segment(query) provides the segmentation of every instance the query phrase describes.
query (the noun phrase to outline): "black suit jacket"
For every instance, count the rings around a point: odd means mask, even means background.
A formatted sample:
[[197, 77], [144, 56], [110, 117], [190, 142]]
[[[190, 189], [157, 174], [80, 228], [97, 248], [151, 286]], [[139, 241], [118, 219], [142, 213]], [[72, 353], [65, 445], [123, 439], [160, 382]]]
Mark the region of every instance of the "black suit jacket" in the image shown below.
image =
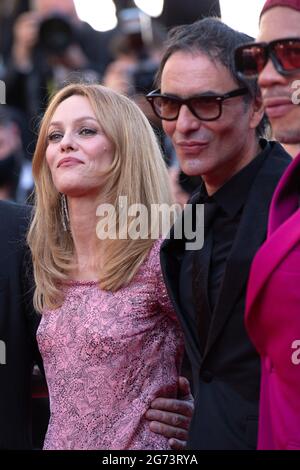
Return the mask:
[[[185, 248], [186, 239], [176, 240], [172, 229], [169, 238], [163, 244], [161, 250], [161, 263], [166, 286], [179, 318], [185, 335], [186, 349], [192, 366], [195, 391], [195, 411], [190, 430], [189, 449], [252, 449], [256, 448], [260, 369], [260, 360], [249, 339], [244, 326], [244, 311], [247, 280], [251, 263], [256, 252], [265, 239], [269, 207], [274, 190], [282, 174], [292, 159], [278, 143], [271, 142], [268, 155], [257, 174], [246, 201], [232, 249], [227, 262], [221, 289], [209, 329], [204, 352], [200, 346], [199, 319], [185, 316], [180, 306], [179, 289], [179, 277], [181, 262]], [[197, 262], [202, 263], [198, 282], [207, 282], [208, 262], [207, 254], [203, 248], [197, 255]], [[197, 203], [199, 195], [195, 194], [191, 201], [193, 206]], [[191, 206], [185, 210], [184, 218], [187, 211], [192, 210]]]
[[26, 256], [25, 233], [28, 225], [30, 213], [29, 209], [15, 204], [0, 201], [0, 208], [0, 337], [1, 345], [0, 368], [0, 449], [26, 449], [31, 448], [31, 374], [34, 359], [39, 359], [36, 345], [35, 334], [39, 319], [32, 306], [32, 287], [24, 282], [26, 278], [27, 261]]

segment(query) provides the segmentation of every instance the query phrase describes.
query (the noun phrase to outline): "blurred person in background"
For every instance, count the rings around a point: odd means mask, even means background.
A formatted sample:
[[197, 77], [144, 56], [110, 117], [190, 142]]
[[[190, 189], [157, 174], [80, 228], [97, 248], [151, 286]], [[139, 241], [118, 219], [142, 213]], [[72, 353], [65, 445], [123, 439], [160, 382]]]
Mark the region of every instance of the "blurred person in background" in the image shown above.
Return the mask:
[[101, 33], [94, 30], [86, 23], [79, 20], [75, 8], [73, 0], [33, 0], [31, 10], [20, 14], [16, 19], [13, 26], [13, 38], [9, 56], [4, 63], [4, 70], [1, 78], [6, 82], [7, 103], [21, 110], [25, 115], [28, 124], [33, 130], [34, 126], [34, 121], [46, 106], [47, 97], [74, 74], [79, 79], [95, 81], [99, 80], [111, 59], [108, 46], [113, 32]]
[[159, 67], [161, 50], [166, 34], [164, 28], [158, 23], [153, 21], [136, 8], [123, 9], [119, 14], [119, 31], [112, 40], [110, 46], [114, 59], [107, 67], [103, 77], [103, 85], [108, 87], [133, 99], [142, 110], [149, 120], [160, 140], [163, 144], [163, 134], [161, 125], [161, 121], [153, 112], [151, 107], [144, 96], [152, 89], [156, 73]]
[[159, 67], [164, 42], [166, 38], [166, 31], [160, 23], [147, 18], [143, 20], [143, 15], [136, 7], [120, 11], [120, 32], [112, 39], [111, 48], [114, 59], [108, 66], [103, 77], [103, 84], [108, 87], [133, 99], [146, 115], [159, 139], [160, 143], [168, 169], [169, 180], [173, 199], [183, 207], [200, 183], [200, 178], [187, 176], [180, 170], [175, 150], [169, 137], [164, 133], [161, 120], [153, 111], [145, 96], [153, 88], [156, 74]]
[[10, 200], [18, 202], [25, 202], [33, 188], [33, 181], [31, 171], [31, 163], [25, 156], [20, 119], [17, 111], [5, 105], [1, 105], [0, 108], [0, 199]]
[[26, 234], [31, 212], [29, 208], [5, 201], [0, 201], [0, 341], [5, 345], [4, 353], [1, 357], [0, 366], [0, 449], [32, 449], [31, 428], [31, 380], [34, 361], [41, 364], [36, 341], [36, 331], [39, 321], [39, 316], [34, 311], [32, 301], [32, 285], [26, 274], [29, 267], [26, 244]]

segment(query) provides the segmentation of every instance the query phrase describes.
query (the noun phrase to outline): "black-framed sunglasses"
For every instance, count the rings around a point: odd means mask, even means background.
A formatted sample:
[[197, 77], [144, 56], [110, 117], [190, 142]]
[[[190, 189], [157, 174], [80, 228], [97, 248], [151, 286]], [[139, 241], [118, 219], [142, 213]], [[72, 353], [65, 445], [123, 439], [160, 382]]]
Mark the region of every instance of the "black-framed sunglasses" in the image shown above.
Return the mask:
[[185, 99], [175, 96], [167, 94], [161, 94], [159, 89], [153, 91], [146, 95], [146, 98], [151, 105], [154, 112], [161, 120], [172, 121], [177, 120], [182, 105], [186, 105], [193, 115], [197, 117], [198, 119], [206, 121], [213, 121], [219, 119], [222, 113], [222, 103], [227, 99], [245, 95], [249, 92], [247, 88], [238, 88], [222, 95], [210, 94], [202, 94]]
[[262, 42], [245, 44], [238, 47], [235, 51], [235, 64], [237, 72], [242, 76], [246, 78], [256, 78], [266, 65], [270, 58], [276, 70], [283, 75], [290, 75], [300, 71], [300, 38], [285, 38], [272, 41], [268, 43]]

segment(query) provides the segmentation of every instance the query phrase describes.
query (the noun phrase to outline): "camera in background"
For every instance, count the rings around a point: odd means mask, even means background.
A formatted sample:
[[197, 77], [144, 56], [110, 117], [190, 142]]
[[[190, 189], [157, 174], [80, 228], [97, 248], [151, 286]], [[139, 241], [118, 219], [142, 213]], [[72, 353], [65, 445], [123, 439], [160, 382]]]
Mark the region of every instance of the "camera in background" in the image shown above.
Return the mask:
[[72, 43], [77, 42], [76, 32], [67, 17], [61, 14], [56, 14], [46, 18], [41, 22], [39, 32], [39, 38], [38, 42], [39, 46], [48, 52], [60, 55], [64, 53], [65, 51]]
[[117, 48], [117, 53], [126, 53], [134, 55], [136, 59], [135, 65], [131, 67], [129, 72], [134, 93], [146, 94], [153, 89], [155, 77], [159, 63], [159, 58], [155, 56], [155, 49], [159, 50], [165, 38], [165, 32], [162, 27], [152, 21], [152, 19], [137, 8], [129, 8], [119, 11], [119, 25], [122, 38]]

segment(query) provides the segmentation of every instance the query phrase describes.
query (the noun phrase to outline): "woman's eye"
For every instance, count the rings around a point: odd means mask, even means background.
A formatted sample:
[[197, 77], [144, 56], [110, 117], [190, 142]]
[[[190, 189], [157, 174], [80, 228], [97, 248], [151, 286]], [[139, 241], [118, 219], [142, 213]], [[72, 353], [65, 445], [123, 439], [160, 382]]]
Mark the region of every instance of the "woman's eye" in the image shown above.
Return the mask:
[[54, 132], [52, 133], [48, 136], [48, 141], [55, 141], [59, 140], [62, 136], [60, 133]]
[[[52, 142], [56, 142], [62, 139], [65, 136], [60, 132], [55, 132], [57, 131], [53, 132], [48, 136], [48, 141]], [[98, 132], [94, 129], [88, 128], [83, 128], [78, 131], [78, 134], [82, 136], [87, 136], [94, 135]]]
[[82, 128], [79, 133], [81, 135], [92, 135], [96, 134], [96, 130], [95, 129], [87, 128]]

